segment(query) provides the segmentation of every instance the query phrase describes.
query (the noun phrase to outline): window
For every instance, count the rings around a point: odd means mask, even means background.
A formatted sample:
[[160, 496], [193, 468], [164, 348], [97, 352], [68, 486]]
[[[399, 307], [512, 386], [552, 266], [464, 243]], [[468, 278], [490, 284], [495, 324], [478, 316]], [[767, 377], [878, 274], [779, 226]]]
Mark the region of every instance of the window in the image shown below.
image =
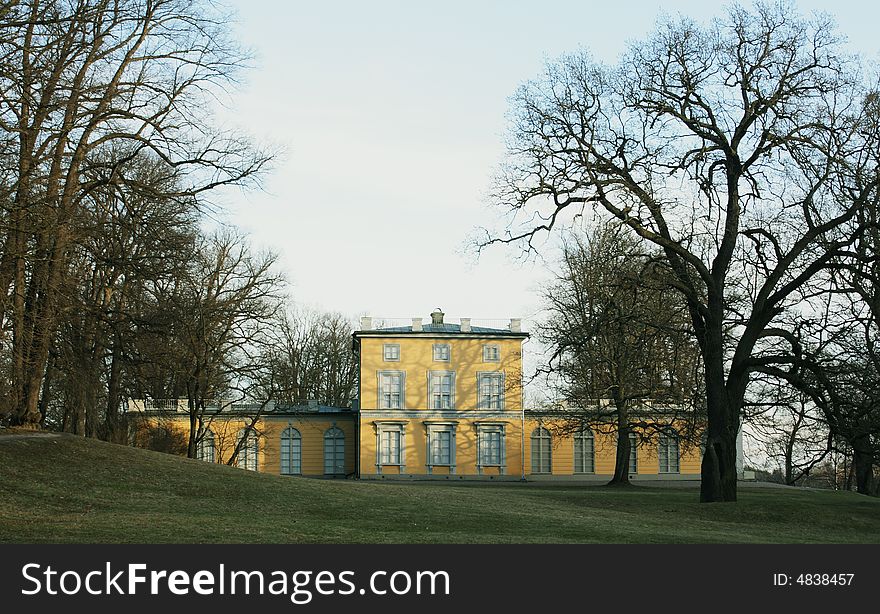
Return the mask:
[[403, 406], [404, 390], [404, 376], [403, 372], [397, 371], [386, 371], [384, 372], [379, 372], [379, 400], [378, 404], [380, 409], [401, 409]]
[[384, 465], [400, 465], [400, 430], [383, 430], [381, 433], [380, 463]]
[[504, 429], [503, 425], [487, 424], [477, 424], [479, 458], [478, 473], [484, 466], [498, 466], [503, 469], [505, 466], [505, 450]]
[[245, 433], [247, 429], [241, 429], [238, 433], [237, 437], [238, 453], [236, 459], [236, 463], [237, 467], [247, 470], [254, 471], [258, 471], [258, 455], [259, 445], [257, 435], [253, 431], [249, 431], [245, 439]]
[[426, 423], [427, 441], [427, 469], [429, 474], [433, 472], [433, 466], [448, 466], [450, 475], [455, 473], [455, 438], [456, 422], [439, 422]]
[[454, 372], [441, 372], [430, 372], [429, 377], [429, 408], [441, 410], [448, 409], [454, 409]]
[[342, 430], [334, 426], [327, 430], [324, 435], [324, 473], [327, 475], [334, 475], [345, 474], [345, 438]]
[[638, 473], [637, 436], [633, 433], [629, 433], [630, 452], [629, 469], [629, 474], [634, 474]]
[[215, 437], [213, 431], [210, 429], [206, 429], [202, 434], [197, 444], [196, 456], [198, 460], [209, 462], [215, 462]]
[[400, 475], [405, 472], [406, 457], [405, 442], [405, 421], [378, 421], [373, 423], [376, 436], [376, 468], [377, 474], [383, 473], [383, 466], [398, 466]]
[[400, 344], [384, 344], [384, 361], [400, 361]]
[[451, 431], [437, 431], [432, 434], [431, 441], [430, 459], [432, 465], [452, 465], [451, 454]]
[[283, 430], [281, 436], [281, 475], [296, 475], [301, 474], [301, 435], [299, 431], [291, 426]]
[[594, 460], [594, 435], [590, 428], [585, 428], [574, 434], [574, 473], [594, 473], [595, 469]]
[[483, 345], [483, 362], [498, 362], [500, 359], [500, 351], [499, 346], [495, 345]]
[[658, 453], [659, 459], [659, 473], [679, 473], [679, 438], [676, 432], [670, 429], [670, 430], [660, 434], [659, 439]]
[[433, 361], [450, 361], [450, 348], [449, 344], [433, 344]]
[[542, 427], [538, 427], [531, 433], [531, 473], [536, 474], [547, 474], [551, 473], [551, 445], [552, 441], [551, 436], [548, 430]]
[[503, 373], [495, 372], [490, 373], [482, 373], [478, 375], [478, 404], [481, 409], [504, 409], [504, 398]]

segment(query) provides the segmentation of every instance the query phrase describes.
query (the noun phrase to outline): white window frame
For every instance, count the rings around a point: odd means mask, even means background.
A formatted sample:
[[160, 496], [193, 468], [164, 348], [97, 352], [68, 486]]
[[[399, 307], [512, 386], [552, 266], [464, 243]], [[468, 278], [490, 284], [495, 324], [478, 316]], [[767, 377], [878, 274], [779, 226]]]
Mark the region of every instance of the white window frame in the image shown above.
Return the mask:
[[[531, 474], [546, 475], [552, 474], [552, 454], [553, 443], [552, 436], [549, 430], [544, 426], [539, 424], [532, 432], [530, 436], [530, 441], [531, 459], [530, 470]], [[546, 460], [544, 457], [543, 445], [546, 445]], [[538, 455], [536, 460], [536, 446], [537, 447]], [[536, 470], [536, 461], [537, 459], [538, 465]]]
[[380, 439], [380, 464], [384, 466], [392, 465], [396, 466], [400, 466], [400, 456], [401, 432], [397, 429], [382, 429]]
[[[405, 396], [405, 371], [390, 371], [386, 370], [377, 372], [377, 409], [406, 409]], [[390, 377], [399, 376], [399, 385], [398, 404], [395, 406], [389, 402], [388, 406], [384, 403], [385, 399], [383, 380], [386, 376]], [[393, 395], [392, 391], [390, 394]]]
[[[247, 434], [247, 439], [244, 444], [240, 446], [236, 458], [236, 466], [244, 470], [259, 471], [259, 463], [258, 459], [259, 451], [259, 439], [256, 433], [251, 429]], [[238, 431], [236, 442], [238, 445], [244, 437], [246, 429], [244, 428]]]
[[[386, 362], [400, 362], [400, 343], [384, 343], [383, 346], [383, 360]], [[391, 355], [389, 358], [389, 353]]]
[[[406, 466], [406, 427], [407, 423], [404, 421], [377, 421], [373, 423], [376, 437], [376, 474], [383, 474], [383, 467], [394, 466], [399, 467], [399, 473], [404, 474]], [[385, 433], [397, 433], [398, 455], [397, 462], [389, 462], [394, 459], [384, 457], [383, 448], [384, 437]]]
[[[658, 472], [662, 474], [676, 474], [680, 473], [680, 438], [678, 434], [673, 428], [668, 431], [659, 433], [658, 442]], [[671, 454], [673, 448], [675, 453], [673, 458]], [[672, 463], [669, 461], [674, 461], [674, 469]], [[666, 467], [664, 470], [664, 463]]]
[[482, 350], [483, 362], [500, 362], [500, 346], [497, 344], [484, 344]]
[[442, 344], [433, 344], [432, 351], [433, 361], [438, 362], [451, 362], [451, 345], [447, 343]]
[[302, 437], [300, 431], [291, 425], [289, 425], [281, 431], [280, 444], [280, 475], [302, 475]]
[[[573, 439], [574, 449], [573, 453], [574, 467], [573, 473], [578, 474], [595, 474], [595, 435], [589, 427], [588, 427], [574, 433]], [[585, 461], [589, 458], [589, 470], [586, 469], [587, 464]], [[589, 442], [589, 456], [587, 453], [587, 442]], [[580, 463], [577, 461], [580, 456]]]
[[210, 428], [206, 428], [202, 433], [197, 445], [196, 455], [197, 459], [206, 462], [216, 462], [215, 457], [215, 437], [214, 433]]
[[[490, 371], [486, 372], [478, 372], [477, 377], [477, 405], [479, 409], [485, 409], [504, 410], [506, 401], [505, 374], [503, 371]], [[500, 390], [498, 393], [497, 403], [493, 403], [494, 397], [496, 393], [492, 392], [488, 401], [484, 400], [484, 388], [490, 380], [500, 380]]]
[[[457, 422], [426, 422], [426, 465], [428, 474], [432, 474], [434, 467], [449, 467], [449, 475], [454, 475], [456, 468], [456, 434]], [[436, 442], [441, 441], [442, 437], [448, 435], [449, 439], [449, 455], [448, 462], [442, 462], [442, 458], [438, 459], [435, 455]]]
[[[428, 408], [434, 410], [455, 410], [455, 386], [456, 384], [454, 371], [429, 371], [427, 376], [428, 396]], [[435, 383], [439, 378], [440, 382], [439, 385], [441, 388], [441, 397], [442, 395], [442, 378], [449, 377], [449, 407], [443, 407], [442, 402], [438, 405], [435, 398], [434, 389]]]
[[[478, 474], [482, 474], [484, 467], [498, 467], [503, 476], [506, 472], [506, 448], [505, 423], [475, 423], [477, 434], [477, 468]], [[496, 435], [499, 439], [498, 450], [498, 459], [491, 458], [490, 453], [493, 447], [490, 447], [491, 441]]]
[[[345, 444], [345, 432], [334, 423], [331, 427], [324, 431], [323, 440], [323, 453], [324, 475], [345, 475], [345, 465], [346, 461]], [[328, 459], [328, 441], [332, 441], [332, 459]], [[328, 460], [331, 460], [333, 471], [327, 471], [328, 467]], [[342, 454], [341, 466], [339, 459], [339, 453], [340, 445]]]

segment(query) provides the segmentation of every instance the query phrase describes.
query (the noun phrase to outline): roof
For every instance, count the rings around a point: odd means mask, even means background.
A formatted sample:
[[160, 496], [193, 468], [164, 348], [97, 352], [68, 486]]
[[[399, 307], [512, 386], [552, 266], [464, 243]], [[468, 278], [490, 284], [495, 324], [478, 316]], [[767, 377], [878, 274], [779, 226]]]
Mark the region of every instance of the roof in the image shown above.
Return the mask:
[[[277, 403], [273, 401], [266, 402], [208, 403], [204, 408], [203, 413], [208, 416], [221, 416], [253, 415], [260, 413], [264, 416], [285, 415], [351, 413], [353, 408], [321, 405], [316, 403], [294, 404]], [[155, 402], [151, 400], [134, 400], [138, 408], [133, 410], [151, 414], [155, 413], [164, 414], [189, 414], [185, 401], [181, 403], [176, 399]]]
[[460, 324], [438, 324], [428, 323], [423, 325], [420, 331], [414, 331], [412, 326], [389, 327], [373, 329], [359, 330], [353, 334], [357, 335], [407, 334], [454, 334], [475, 335], [498, 336], [529, 337], [529, 334], [525, 332], [513, 332], [507, 329], [472, 326], [469, 332], [462, 332]]

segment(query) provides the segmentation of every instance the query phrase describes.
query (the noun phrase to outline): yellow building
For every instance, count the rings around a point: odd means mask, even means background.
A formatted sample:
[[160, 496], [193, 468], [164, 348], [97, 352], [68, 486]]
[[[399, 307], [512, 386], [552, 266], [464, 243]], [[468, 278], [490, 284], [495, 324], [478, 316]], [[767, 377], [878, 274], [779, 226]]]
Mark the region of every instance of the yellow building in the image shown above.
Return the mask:
[[[232, 464], [244, 469], [283, 475], [297, 475], [321, 477], [351, 477], [355, 475], [356, 453], [356, 424], [354, 414], [350, 408], [325, 407], [313, 402], [300, 406], [288, 406], [269, 402], [262, 407], [251, 404], [221, 403], [207, 406], [203, 414], [203, 422], [197, 436], [197, 458], [209, 462], [228, 463], [238, 449]], [[189, 437], [190, 423], [186, 400], [154, 401], [130, 401], [129, 415], [141, 416], [134, 429], [136, 439], [158, 429], [178, 435], [177, 451]], [[250, 429], [245, 428], [259, 412], [259, 417]]]
[[437, 309], [428, 325], [416, 318], [411, 326], [373, 329], [371, 318], [362, 318], [360, 330], [354, 332], [354, 347], [359, 359], [358, 421], [360, 436], [358, 473], [361, 478], [393, 476], [474, 476], [494, 478], [502, 476], [521, 477], [523, 464], [522, 343], [529, 335], [521, 331], [519, 320], [512, 320], [507, 329], [474, 327], [467, 318], [456, 324], [445, 323], [443, 313]]
[[[458, 325], [444, 322], [444, 315], [438, 308], [427, 325], [416, 317], [410, 326], [373, 328], [372, 318], [362, 318], [360, 330], [354, 332], [354, 347], [359, 359], [358, 461], [357, 474], [362, 478], [411, 477], [453, 479], [471, 478], [494, 479], [571, 479], [608, 481], [614, 472], [616, 436], [589, 429], [574, 431], [555, 413], [522, 408], [522, 344], [528, 337], [516, 318], [505, 328], [476, 327], [463, 317]], [[682, 445], [672, 428], [662, 434], [639, 433], [635, 438], [631, 462], [631, 479], [699, 479], [700, 449]]]
[[[295, 407], [267, 404], [233, 463], [243, 468], [284, 475], [327, 477], [459, 479], [567, 479], [607, 481], [614, 472], [616, 438], [601, 428], [572, 431], [571, 423], [551, 412], [524, 409], [522, 397], [522, 345], [529, 335], [521, 330], [520, 320], [512, 319], [505, 328], [473, 326], [466, 317], [456, 324], [446, 323], [440, 309], [431, 314], [430, 324], [416, 317], [409, 326], [374, 327], [372, 318], [362, 318], [360, 329], [353, 333], [353, 349], [359, 361], [358, 391], [352, 408], [323, 407], [314, 403]], [[635, 437], [630, 466], [632, 479], [700, 479], [700, 448], [681, 444], [673, 427], [662, 433], [644, 432]], [[235, 405], [210, 410], [199, 437], [199, 457], [206, 461], [227, 462], [244, 434], [244, 425], [255, 408]], [[169, 406], [135, 401], [132, 406], [152, 425], [161, 420], [188, 435], [189, 421], [185, 401], [171, 401]]]

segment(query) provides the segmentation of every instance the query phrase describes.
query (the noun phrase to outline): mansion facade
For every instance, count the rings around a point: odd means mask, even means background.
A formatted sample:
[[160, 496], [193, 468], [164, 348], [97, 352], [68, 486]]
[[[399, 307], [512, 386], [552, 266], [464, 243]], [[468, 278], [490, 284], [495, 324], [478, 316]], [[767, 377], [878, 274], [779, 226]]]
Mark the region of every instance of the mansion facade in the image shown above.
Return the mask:
[[[522, 389], [522, 345], [529, 336], [515, 318], [504, 328], [473, 326], [467, 317], [454, 324], [444, 322], [444, 315], [438, 308], [428, 324], [415, 317], [408, 326], [374, 327], [372, 318], [364, 317], [352, 338], [359, 365], [357, 396], [350, 408], [326, 407], [313, 402], [302, 406], [265, 405], [253, 429], [245, 429], [256, 408], [237, 404], [207, 412], [197, 439], [198, 458], [210, 462], [227, 462], [238, 447], [234, 464], [244, 469], [286, 475], [324, 477], [458, 479], [572, 479], [606, 481], [613, 475], [616, 449], [615, 436], [586, 428], [573, 429], [548, 412], [524, 409]], [[700, 479], [700, 447], [682, 445], [673, 424], [652, 434], [633, 436], [630, 470], [632, 479]], [[161, 402], [132, 401], [129, 410], [142, 416], [144, 425], [162, 421], [189, 434], [189, 416], [185, 401]]]

